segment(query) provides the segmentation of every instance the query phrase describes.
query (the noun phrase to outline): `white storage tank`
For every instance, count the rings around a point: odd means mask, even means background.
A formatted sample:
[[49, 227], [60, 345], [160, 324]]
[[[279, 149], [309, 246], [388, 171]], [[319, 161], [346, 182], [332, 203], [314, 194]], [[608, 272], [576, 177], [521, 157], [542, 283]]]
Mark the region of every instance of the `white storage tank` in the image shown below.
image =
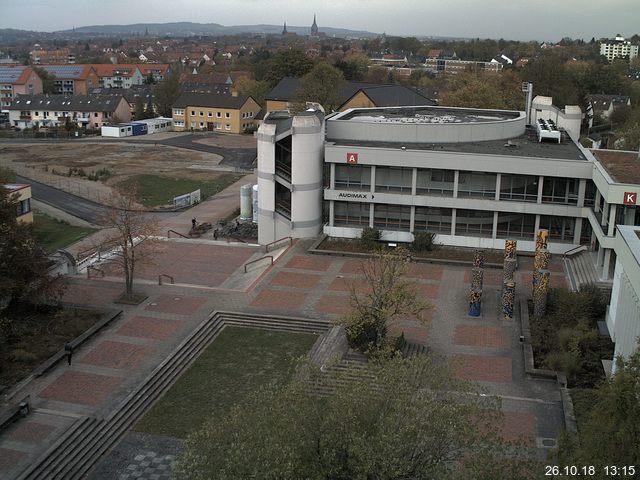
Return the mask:
[[257, 184], [252, 186], [252, 222], [255, 224], [259, 223], [258, 222], [258, 186]]
[[247, 184], [240, 187], [240, 220], [252, 220], [252, 184]]

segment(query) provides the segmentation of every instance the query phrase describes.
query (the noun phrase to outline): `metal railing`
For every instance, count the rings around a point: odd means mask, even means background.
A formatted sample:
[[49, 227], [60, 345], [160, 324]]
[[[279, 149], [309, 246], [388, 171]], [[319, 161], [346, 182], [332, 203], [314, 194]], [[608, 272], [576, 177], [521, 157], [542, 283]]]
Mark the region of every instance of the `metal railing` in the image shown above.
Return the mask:
[[158, 275], [158, 285], [163, 285], [162, 278], [164, 277], [168, 278], [171, 284], [174, 284], [174, 277], [171, 276], [167, 274], [162, 274]]
[[584, 244], [574, 247], [566, 251], [562, 254], [563, 259], [570, 255], [571, 255], [579, 251], [589, 250], [588, 249], [588, 245]]
[[93, 271], [98, 272], [98, 273], [101, 279], [102, 278], [106, 275], [105, 274], [104, 270], [92, 266], [88, 266], [87, 269], [87, 278], [90, 279], [91, 277], [91, 272]]
[[269, 243], [265, 246], [265, 253], [269, 253], [269, 247], [270, 247], [279, 243], [283, 241], [288, 240], [289, 241], [289, 245], [292, 245], [294, 239], [290, 236], [286, 236], [288, 237], [283, 237], [279, 239]]
[[169, 229], [167, 233], [167, 238], [171, 238], [170, 235], [172, 233], [173, 233], [183, 238], [185, 238], [189, 239], [190, 237], [184, 235], [179, 232], [175, 231], [176, 230]]
[[247, 273], [247, 267], [250, 265], [265, 259], [270, 259], [270, 265], [273, 265], [274, 261], [274, 257], [271, 255], [267, 255], [249, 262], [244, 265], [244, 273]]

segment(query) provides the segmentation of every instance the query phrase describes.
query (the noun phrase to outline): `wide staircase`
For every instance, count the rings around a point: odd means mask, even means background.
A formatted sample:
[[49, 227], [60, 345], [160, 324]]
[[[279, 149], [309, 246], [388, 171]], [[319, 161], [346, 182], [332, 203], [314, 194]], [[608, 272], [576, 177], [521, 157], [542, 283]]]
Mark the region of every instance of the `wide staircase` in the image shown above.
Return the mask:
[[210, 318], [203, 322], [132, 392], [119, 405], [107, 418], [81, 417], [45, 452], [31, 465], [16, 478], [20, 480], [71, 480], [83, 478], [100, 459], [106, 453], [116, 444], [135, 423], [171, 386], [199, 355], [221, 332], [227, 326], [254, 328], [301, 333], [321, 334], [330, 328], [330, 324], [326, 321], [279, 316], [267, 316], [228, 312], [215, 312]]
[[588, 251], [582, 251], [573, 255], [565, 257], [565, 264], [568, 271], [573, 290], [576, 291], [587, 285], [593, 285], [606, 292], [610, 292], [611, 288], [611, 282], [601, 281], [594, 265], [592, 253]]

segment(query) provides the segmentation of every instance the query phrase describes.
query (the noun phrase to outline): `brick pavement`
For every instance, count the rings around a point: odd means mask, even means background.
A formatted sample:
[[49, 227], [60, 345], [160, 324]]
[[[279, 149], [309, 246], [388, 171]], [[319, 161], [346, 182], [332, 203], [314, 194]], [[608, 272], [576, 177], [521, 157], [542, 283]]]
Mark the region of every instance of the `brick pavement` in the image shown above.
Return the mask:
[[[311, 242], [299, 241], [263, 274], [253, 288], [245, 293], [164, 285], [137, 284], [135, 288], [147, 294], [148, 298], [139, 306], [123, 306], [124, 313], [116, 322], [80, 349], [71, 367], [61, 365], [29, 386], [36, 408], [68, 409], [68, 414], [106, 414], [196, 326], [215, 309], [316, 317], [332, 319], [348, 311], [350, 302], [347, 285], [354, 282], [362, 292], [359, 274], [362, 260], [335, 256], [310, 255], [305, 252]], [[430, 328], [410, 318], [398, 319], [389, 329], [394, 332], [404, 332], [407, 339], [427, 346], [456, 360], [456, 373], [462, 378], [480, 382], [490, 393], [509, 398], [503, 435], [510, 438], [519, 432], [530, 438], [554, 437], [560, 428], [559, 395], [555, 386], [530, 380], [524, 377], [516, 322], [504, 322], [498, 314], [499, 292], [491, 278], [501, 278], [501, 271], [486, 270], [482, 317], [478, 318], [467, 317], [468, 278], [470, 267], [412, 264], [407, 278], [415, 280], [419, 293], [434, 306], [428, 313]], [[70, 424], [71, 419], [59, 417], [55, 427], [32, 425], [0, 437], [0, 471], [4, 461], [22, 467]], [[223, 245], [194, 246], [186, 242], [173, 242], [166, 249], [166, 259], [171, 264], [190, 268], [212, 256], [219, 262], [221, 275], [230, 275], [252, 249]], [[64, 300], [86, 305], [109, 305], [122, 291], [121, 283], [75, 278]], [[531, 274], [523, 268], [518, 271], [518, 291], [527, 292], [526, 276]], [[18, 451], [4, 443], [5, 438], [22, 439], [27, 451]], [[564, 276], [554, 268], [553, 281], [564, 281]], [[182, 258], [181, 251], [192, 259]], [[0, 473], [0, 479], [11, 478]]]

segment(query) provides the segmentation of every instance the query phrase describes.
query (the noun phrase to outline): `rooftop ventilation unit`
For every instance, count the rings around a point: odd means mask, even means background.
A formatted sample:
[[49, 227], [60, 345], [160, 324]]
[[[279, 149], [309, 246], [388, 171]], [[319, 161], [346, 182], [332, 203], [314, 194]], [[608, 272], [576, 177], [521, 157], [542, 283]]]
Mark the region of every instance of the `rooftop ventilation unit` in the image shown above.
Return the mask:
[[555, 140], [557, 143], [561, 143], [561, 133], [553, 121], [551, 120], [538, 119], [536, 125], [536, 129], [538, 137], [538, 141], [541, 142], [545, 139]]

